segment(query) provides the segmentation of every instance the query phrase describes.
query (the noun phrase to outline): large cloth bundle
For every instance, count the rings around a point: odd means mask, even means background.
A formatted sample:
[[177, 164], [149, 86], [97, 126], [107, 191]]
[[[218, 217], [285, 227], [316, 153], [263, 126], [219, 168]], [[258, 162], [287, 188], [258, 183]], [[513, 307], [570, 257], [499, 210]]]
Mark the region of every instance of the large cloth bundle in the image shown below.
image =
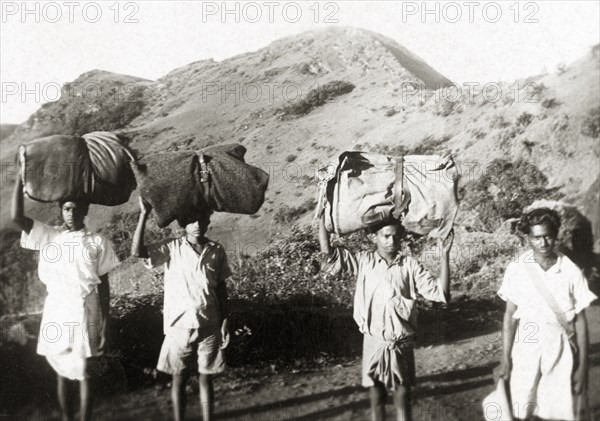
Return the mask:
[[157, 224], [163, 228], [175, 219], [182, 226], [196, 220], [208, 211], [228, 212], [243, 214], [255, 214], [263, 204], [266, 189], [268, 185], [269, 175], [264, 171], [245, 162], [244, 157], [246, 150], [243, 146], [235, 144], [208, 147], [196, 152], [173, 152], [148, 155], [133, 165], [142, 198], [154, 208]]
[[34, 140], [21, 146], [19, 150], [20, 171], [26, 195], [33, 200], [44, 202], [59, 201], [66, 198], [88, 201], [90, 203], [111, 206], [126, 203], [136, 186], [135, 179], [129, 163], [134, 159], [132, 154], [121, 139], [115, 133], [98, 131], [80, 136], [55, 135]]
[[402, 157], [396, 157], [353, 151], [340, 154], [338, 168], [329, 170], [329, 176], [321, 176], [323, 180], [317, 214], [324, 212], [326, 229], [331, 232], [346, 234], [375, 225], [393, 218], [400, 220], [407, 230], [420, 234], [438, 238], [445, 238], [451, 229], [458, 210], [457, 188], [458, 176], [455, 164], [451, 157], [409, 155]]

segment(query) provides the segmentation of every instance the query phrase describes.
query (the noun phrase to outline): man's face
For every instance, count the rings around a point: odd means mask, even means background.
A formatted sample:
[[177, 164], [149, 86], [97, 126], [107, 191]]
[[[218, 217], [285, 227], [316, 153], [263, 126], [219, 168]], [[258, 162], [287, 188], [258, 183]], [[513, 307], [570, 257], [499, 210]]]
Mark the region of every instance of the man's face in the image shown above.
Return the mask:
[[543, 257], [549, 257], [553, 255], [556, 238], [556, 234], [552, 232], [550, 225], [545, 222], [539, 225], [535, 225], [531, 226], [528, 236], [528, 243], [536, 255]]
[[385, 253], [393, 254], [397, 252], [400, 248], [401, 242], [402, 237], [404, 233], [403, 229], [397, 225], [389, 225], [383, 227], [373, 235], [373, 240], [376, 245], [378, 250]]
[[196, 238], [201, 238], [206, 234], [208, 227], [210, 221], [206, 219], [202, 219], [191, 223], [186, 225], [185, 229], [188, 236]]
[[80, 203], [74, 202], [65, 202], [61, 208], [61, 212], [62, 218], [64, 222], [68, 229], [73, 229], [77, 230], [82, 228], [84, 224], [84, 219], [87, 214], [88, 208], [84, 205]]

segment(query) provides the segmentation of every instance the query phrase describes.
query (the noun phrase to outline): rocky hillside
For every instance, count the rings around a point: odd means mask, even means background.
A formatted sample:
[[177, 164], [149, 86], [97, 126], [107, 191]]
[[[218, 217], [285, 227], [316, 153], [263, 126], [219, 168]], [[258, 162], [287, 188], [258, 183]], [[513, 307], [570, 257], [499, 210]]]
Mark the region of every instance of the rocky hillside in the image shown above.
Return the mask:
[[[555, 74], [540, 75], [526, 80], [499, 84], [481, 93], [482, 82], [470, 96], [466, 86], [458, 96], [456, 90], [436, 90], [451, 82], [395, 41], [359, 28], [336, 28], [304, 33], [279, 40], [260, 50], [217, 62], [205, 59], [174, 70], [155, 82], [101, 71], [89, 71], [64, 88], [61, 100], [43, 106], [3, 141], [2, 162], [11, 162], [19, 143], [50, 133], [81, 133], [93, 130], [117, 130], [128, 134], [133, 148], [141, 155], [157, 151], [194, 149], [225, 142], [239, 142], [248, 148], [247, 160], [272, 173], [265, 206], [254, 216], [217, 215], [211, 233], [233, 248], [253, 242], [261, 246], [294, 221], [308, 222], [313, 204], [313, 173], [318, 166], [336, 158], [343, 150], [360, 149], [392, 153], [411, 152], [423, 153], [452, 152], [463, 170], [463, 183], [478, 177], [489, 161], [500, 157], [510, 162], [524, 160], [539, 169], [568, 202], [581, 206], [598, 225], [598, 185], [600, 105], [599, 48]], [[128, 204], [115, 208], [92, 208], [90, 225], [101, 228], [115, 215], [136, 211], [135, 197]], [[2, 187], [1, 227], [8, 227], [8, 207], [13, 175], [9, 170]], [[31, 204], [31, 214], [48, 219], [50, 205]], [[470, 209], [463, 209], [462, 221], [467, 221]]]
[[0, 127], [0, 141], [2, 141], [10, 136], [15, 129], [16, 129], [18, 125], [12, 124], [1, 124]]

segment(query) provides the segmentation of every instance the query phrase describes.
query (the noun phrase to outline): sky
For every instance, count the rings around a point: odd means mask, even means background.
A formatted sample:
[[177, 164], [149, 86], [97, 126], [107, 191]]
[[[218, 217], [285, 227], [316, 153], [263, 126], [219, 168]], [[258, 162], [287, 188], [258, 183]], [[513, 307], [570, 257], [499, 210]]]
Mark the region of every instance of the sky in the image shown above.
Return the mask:
[[600, 1], [458, 1], [454, 2], [422, 1], [257, 1], [253, 2], [193, 1], [184, 2], [164, 1], [110, 1], [57, 1], [43, 2], [1, 1], [0, 42], [0, 77], [2, 88], [0, 107], [0, 124], [22, 123], [45, 102], [57, 100], [60, 86], [89, 70], [98, 69], [156, 80], [174, 69], [192, 62], [211, 58], [219, 60], [259, 49], [280, 38], [327, 26], [354, 26], [374, 31], [393, 39], [419, 56], [439, 72], [458, 84], [507, 81], [552, 71], [562, 64], [568, 64], [586, 55], [592, 46], [600, 42]]

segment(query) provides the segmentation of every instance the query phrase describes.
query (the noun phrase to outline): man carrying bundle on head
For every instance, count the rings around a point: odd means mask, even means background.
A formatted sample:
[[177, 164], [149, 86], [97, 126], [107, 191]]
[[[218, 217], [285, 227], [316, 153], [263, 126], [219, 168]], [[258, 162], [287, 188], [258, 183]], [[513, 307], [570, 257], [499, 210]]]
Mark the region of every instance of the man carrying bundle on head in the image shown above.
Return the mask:
[[140, 218], [134, 235], [132, 256], [146, 258], [148, 268], [165, 265], [164, 284], [164, 309], [163, 314], [165, 338], [161, 350], [157, 367], [161, 371], [172, 375], [172, 398], [175, 421], [184, 420], [186, 402], [185, 385], [196, 360], [199, 376], [200, 398], [203, 420], [208, 421], [212, 419], [214, 402], [212, 376], [225, 370], [224, 350], [229, 342], [227, 295], [226, 280], [232, 275], [224, 248], [220, 244], [205, 237], [210, 221], [210, 211], [198, 216], [195, 221], [179, 221], [185, 226], [186, 236], [165, 242], [148, 246], [144, 245], [144, 231], [147, 218], [151, 208], [140, 198]]
[[416, 300], [418, 294], [431, 301], [446, 302], [450, 299], [449, 280], [449, 255], [454, 235], [452, 230], [445, 243], [440, 239], [440, 249], [442, 253], [441, 272], [439, 278], [435, 278], [417, 261], [411, 257], [400, 254], [401, 242], [406, 232], [399, 222], [392, 219], [368, 228], [368, 236], [377, 248], [372, 251], [353, 253], [344, 248], [332, 248], [323, 218], [318, 231], [321, 251], [324, 255], [323, 270], [331, 274], [347, 272], [357, 276], [357, 282], [354, 301], [354, 318], [364, 336], [362, 370], [362, 384], [370, 389], [372, 420], [385, 420], [385, 401], [388, 391], [392, 391], [397, 411], [397, 420], [407, 421], [412, 419], [410, 391], [415, 382], [414, 344], [417, 332], [416, 319]]
[[[372, 420], [385, 420], [385, 402], [388, 391], [393, 393], [398, 420], [411, 421], [411, 388], [415, 383], [414, 345], [417, 334], [416, 315], [416, 302], [418, 294], [431, 301], [446, 302], [450, 299], [449, 277], [449, 256], [454, 237], [453, 223], [458, 207], [456, 192], [457, 175], [452, 157], [416, 156], [395, 157], [352, 151], [341, 153], [337, 169], [329, 166], [319, 171], [319, 198], [315, 215], [319, 220], [319, 239], [323, 260], [320, 269], [331, 274], [347, 272], [357, 277], [354, 301], [354, 318], [363, 337], [362, 385], [370, 389]], [[416, 260], [399, 252], [407, 230], [439, 239], [441, 257], [441, 272], [438, 278], [434, 277]], [[344, 248], [332, 248], [330, 244], [330, 231], [341, 235], [365, 229], [376, 250], [354, 253]]]
[[63, 420], [74, 420], [74, 403], [71, 380], [79, 380], [80, 398], [80, 420], [89, 420], [92, 412], [93, 392], [90, 379], [86, 369], [88, 357], [102, 355], [106, 344], [106, 325], [109, 309], [109, 295], [108, 272], [115, 268], [119, 263], [111, 244], [105, 237], [89, 230], [83, 222], [88, 212], [89, 202], [79, 199], [64, 198], [59, 201], [63, 225], [54, 227], [24, 216], [23, 184], [20, 176], [15, 185], [11, 213], [12, 220], [22, 231], [22, 247], [40, 251], [38, 271], [40, 280], [46, 285], [48, 294], [45, 301], [37, 350], [38, 354], [44, 355], [58, 376], [57, 390]]

